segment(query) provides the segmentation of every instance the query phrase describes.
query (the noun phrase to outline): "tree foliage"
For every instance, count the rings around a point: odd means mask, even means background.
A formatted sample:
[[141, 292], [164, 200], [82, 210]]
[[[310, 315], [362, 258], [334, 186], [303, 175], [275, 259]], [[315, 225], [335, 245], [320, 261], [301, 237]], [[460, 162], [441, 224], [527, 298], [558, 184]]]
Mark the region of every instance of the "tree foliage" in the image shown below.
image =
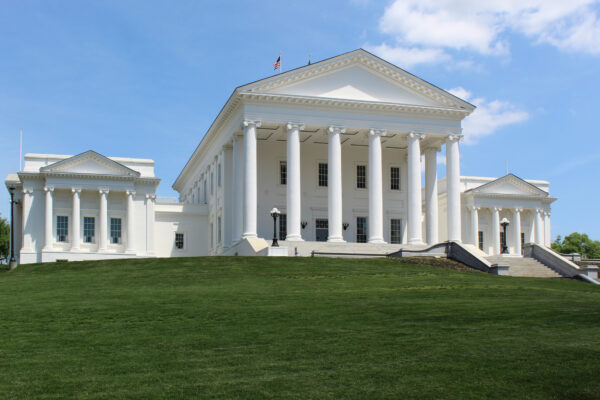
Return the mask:
[[0, 215], [0, 260], [5, 259], [9, 256], [10, 234], [10, 226], [8, 221]]
[[587, 234], [574, 232], [561, 239], [560, 234], [552, 244], [552, 249], [560, 253], [566, 254], [575, 253], [579, 253], [584, 258], [600, 258], [600, 241], [590, 239]]

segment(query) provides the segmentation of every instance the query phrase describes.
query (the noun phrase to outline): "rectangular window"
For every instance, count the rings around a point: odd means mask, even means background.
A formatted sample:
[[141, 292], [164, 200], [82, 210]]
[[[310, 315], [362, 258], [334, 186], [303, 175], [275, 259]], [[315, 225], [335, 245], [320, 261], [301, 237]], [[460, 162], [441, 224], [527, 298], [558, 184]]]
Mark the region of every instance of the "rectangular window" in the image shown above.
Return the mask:
[[364, 165], [357, 165], [357, 170], [356, 168], [357, 174], [357, 179], [356, 184], [357, 188], [366, 188], [366, 166]]
[[217, 179], [218, 187], [221, 187], [222, 183], [222, 172], [221, 165], [219, 162], [217, 172]]
[[282, 185], [286, 185], [287, 183], [287, 164], [285, 161], [281, 161], [280, 164], [280, 184]]
[[523, 232], [521, 232], [521, 254], [525, 253], [524, 252], [525, 240], [525, 233]]
[[279, 219], [279, 240], [286, 240], [287, 232], [287, 215], [285, 214], [280, 214]]
[[56, 226], [57, 234], [57, 241], [60, 242], [67, 242], [68, 234], [68, 216], [57, 216], [57, 222]]
[[390, 222], [390, 243], [395, 244], [401, 244], [402, 242], [402, 230], [401, 219], [391, 219]]
[[320, 241], [324, 242], [327, 241], [328, 235], [328, 220], [326, 219], [316, 219], [315, 223], [316, 229], [316, 241]]
[[211, 195], [214, 194], [214, 171], [211, 171], [210, 176], [210, 181]]
[[327, 187], [328, 185], [328, 164], [326, 163], [319, 163], [318, 168], [318, 186], [321, 187]]
[[390, 174], [390, 189], [393, 190], [400, 190], [400, 168], [398, 167], [391, 167]]
[[478, 234], [478, 245], [479, 249], [483, 251], [484, 249], [484, 233], [483, 231], [479, 231]]
[[356, 220], [356, 242], [359, 243], [366, 243], [367, 241], [367, 218], [365, 217], [357, 217]]
[[207, 183], [205, 178], [203, 181], [203, 203], [206, 204], [207, 204]]
[[95, 239], [95, 218], [93, 217], [84, 217], [84, 227], [83, 231], [84, 241], [86, 243], [94, 243]]
[[218, 217], [217, 224], [218, 222], [217, 231], [217, 239], [218, 243], [221, 243], [222, 241], [222, 228], [221, 217]]
[[121, 218], [111, 218], [110, 221], [110, 231], [111, 243], [113, 244], [117, 244], [121, 243]]
[[175, 247], [180, 250], [184, 248], [184, 233], [175, 233]]
[[210, 245], [212, 249], [214, 246], [214, 227], [212, 222], [210, 225]]

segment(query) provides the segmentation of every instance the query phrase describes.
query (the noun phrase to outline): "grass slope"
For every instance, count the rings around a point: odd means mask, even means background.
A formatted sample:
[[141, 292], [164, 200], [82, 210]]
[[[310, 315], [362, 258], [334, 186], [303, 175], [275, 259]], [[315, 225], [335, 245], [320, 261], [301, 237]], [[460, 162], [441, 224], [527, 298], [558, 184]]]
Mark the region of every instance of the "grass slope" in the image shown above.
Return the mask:
[[311, 258], [214, 258], [162, 259], [68, 263], [23, 266], [12, 272], [0, 272], [0, 336], [0, 399], [39, 398], [43, 399], [264, 398], [330, 399], [351, 398], [542, 399], [599, 398], [600, 388], [596, 373], [600, 367], [600, 289], [572, 280], [511, 278], [383, 259], [362, 260]]

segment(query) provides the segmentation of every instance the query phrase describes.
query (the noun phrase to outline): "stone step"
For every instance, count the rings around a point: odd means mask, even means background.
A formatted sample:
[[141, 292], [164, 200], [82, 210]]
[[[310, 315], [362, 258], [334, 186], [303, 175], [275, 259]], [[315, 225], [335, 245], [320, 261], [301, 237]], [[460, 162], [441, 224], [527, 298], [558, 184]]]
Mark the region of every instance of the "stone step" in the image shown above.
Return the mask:
[[485, 258], [492, 264], [498, 264], [509, 265], [509, 276], [530, 277], [561, 277], [561, 275], [545, 265], [532, 258], [526, 257], [514, 257], [490, 256]]

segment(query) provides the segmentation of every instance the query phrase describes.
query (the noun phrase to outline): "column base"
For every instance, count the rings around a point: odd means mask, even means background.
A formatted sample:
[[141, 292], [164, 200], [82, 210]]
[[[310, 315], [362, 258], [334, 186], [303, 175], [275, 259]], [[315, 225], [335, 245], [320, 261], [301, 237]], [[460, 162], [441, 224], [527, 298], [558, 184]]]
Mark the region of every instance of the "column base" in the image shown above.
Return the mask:
[[328, 238], [327, 242], [332, 243], [343, 243], [347, 242], [342, 238], [336, 237], [332, 237]]
[[81, 248], [79, 247], [72, 247], [70, 250], [70, 252], [80, 252], [81, 250]]
[[375, 244], [388, 244], [381, 238], [373, 238], [368, 240], [368, 243]]
[[285, 241], [292, 241], [301, 242], [305, 240], [299, 235], [287, 235]]
[[408, 244], [411, 245], [425, 245], [425, 243], [421, 240], [423, 239], [409, 239]]
[[257, 234], [255, 233], [245, 233], [242, 235], [242, 239], [255, 238], [257, 238]]
[[125, 255], [126, 254], [136, 255], [136, 251], [133, 249], [126, 249], [125, 251]]

